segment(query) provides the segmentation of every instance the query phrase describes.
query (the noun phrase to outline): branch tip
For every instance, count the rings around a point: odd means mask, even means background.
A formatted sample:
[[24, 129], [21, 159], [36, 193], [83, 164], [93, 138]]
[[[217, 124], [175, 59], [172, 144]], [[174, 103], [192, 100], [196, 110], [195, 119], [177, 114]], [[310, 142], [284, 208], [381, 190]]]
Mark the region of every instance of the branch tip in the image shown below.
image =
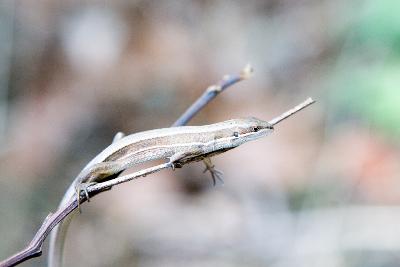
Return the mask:
[[249, 79], [253, 74], [254, 70], [250, 63], [248, 63], [242, 70], [240, 73], [240, 77], [243, 79]]
[[310, 97], [298, 105], [291, 109], [274, 118], [270, 121], [268, 122], [273, 126], [286, 119], [296, 113], [314, 103], [315, 103], [315, 100], [314, 100]]
[[221, 91], [222, 89], [223, 88], [219, 85], [213, 85], [209, 86], [206, 90], [208, 92], [217, 92], [217, 93]]

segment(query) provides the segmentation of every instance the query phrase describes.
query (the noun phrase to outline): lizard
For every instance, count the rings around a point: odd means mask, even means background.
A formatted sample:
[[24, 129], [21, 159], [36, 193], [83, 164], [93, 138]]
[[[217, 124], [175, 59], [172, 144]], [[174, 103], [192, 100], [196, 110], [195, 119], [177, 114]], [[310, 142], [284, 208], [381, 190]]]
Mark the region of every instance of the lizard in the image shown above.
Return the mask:
[[[206, 170], [210, 170], [214, 182], [221, 175], [214, 168], [209, 158], [234, 148], [249, 141], [257, 139], [270, 134], [273, 130], [273, 124], [253, 117], [234, 119], [208, 125], [196, 126], [184, 126], [165, 128], [145, 131], [125, 136], [121, 133], [117, 134], [112, 143], [88, 163], [78, 175], [68, 189], [58, 207], [66, 205], [75, 194], [79, 197], [81, 191], [85, 192], [87, 197], [89, 197], [86, 190], [87, 186], [96, 183], [111, 179], [127, 169], [141, 163], [162, 159], [169, 159], [173, 166], [179, 166], [183, 162], [203, 160], [206, 165]], [[53, 229], [50, 238], [49, 256], [48, 261], [50, 267], [61, 267], [64, 241], [69, 223], [72, 219], [72, 213], [67, 218]]]

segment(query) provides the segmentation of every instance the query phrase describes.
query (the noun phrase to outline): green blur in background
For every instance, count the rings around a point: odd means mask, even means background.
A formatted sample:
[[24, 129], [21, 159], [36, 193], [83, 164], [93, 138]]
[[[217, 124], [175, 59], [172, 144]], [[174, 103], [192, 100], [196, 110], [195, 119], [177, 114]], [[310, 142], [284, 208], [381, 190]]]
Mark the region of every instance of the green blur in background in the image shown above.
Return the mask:
[[334, 100], [339, 113], [345, 114], [350, 112], [358, 117], [365, 123], [386, 134], [396, 142], [400, 133], [400, 127], [398, 127], [400, 120], [400, 91], [398, 87], [400, 80], [399, 69], [400, 51], [400, 19], [397, 13], [400, 3], [396, 1], [366, 1], [360, 10], [360, 14], [355, 14], [354, 21], [343, 35], [344, 44], [336, 67], [337, 71], [333, 86], [339, 89], [334, 92]]

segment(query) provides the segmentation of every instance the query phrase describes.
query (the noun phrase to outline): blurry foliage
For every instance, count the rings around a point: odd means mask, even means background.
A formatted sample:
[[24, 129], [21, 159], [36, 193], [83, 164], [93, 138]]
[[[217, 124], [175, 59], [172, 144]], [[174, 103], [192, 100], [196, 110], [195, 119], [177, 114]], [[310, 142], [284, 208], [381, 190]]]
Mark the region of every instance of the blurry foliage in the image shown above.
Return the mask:
[[396, 0], [389, 0], [377, 1], [371, 0], [366, 2], [364, 9], [364, 12], [355, 26], [355, 34], [360, 45], [367, 43], [378, 45], [386, 46], [392, 50], [396, 54], [397, 58], [400, 54], [400, 19], [399, 14], [400, 6], [400, 2]]
[[360, 117], [372, 126], [394, 137], [400, 135], [400, 92], [399, 88], [400, 80], [400, 70], [394, 66], [388, 66], [378, 70], [361, 70], [350, 73], [343, 73], [342, 80], [338, 82], [337, 87], [341, 89], [336, 92], [335, 98], [338, 103], [338, 115], [344, 115], [348, 116], [348, 112]]
[[334, 184], [318, 183], [320, 184], [315, 183], [315, 184], [308, 186], [304, 188], [296, 188], [291, 191], [288, 195], [288, 204], [291, 211], [301, 211], [305, 209], [317, 209], [323, 207], [333, 207], [338, 206], [343, 198], [341, 197], [343, 192], [345, 192], [345, 185], [336, 183]]
[[338, 114], [342, 115], [350, 113], [360, 118], [372, 126], [391, 136], [398, 136], [400, 132], [400, 88], [400, 17], [397, 12], [400, 8], [400, 1], [385, 0], [387, 1], [370, 1], [365, 6], [365, 11], [355, 23], [342, 53], [343, 60], [340, 62], [335, 82], [335, 88], [340, 88], [333, 93], [336, 101]]

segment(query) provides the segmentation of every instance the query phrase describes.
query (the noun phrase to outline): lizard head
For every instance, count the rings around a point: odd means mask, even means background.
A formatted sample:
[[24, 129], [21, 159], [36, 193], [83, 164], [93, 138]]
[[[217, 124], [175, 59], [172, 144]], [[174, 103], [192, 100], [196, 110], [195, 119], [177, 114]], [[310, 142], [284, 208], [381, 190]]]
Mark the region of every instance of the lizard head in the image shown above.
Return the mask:
[[233, 136], [238, 138], [235, 139], [242, 139], [243, 143], [249, 141], [265, 136], [269, 134], [274, 130], [273, 126], [269, 123], [265, 121], [258, 119], [254, 117], [247, 117], [249, 118], [235, 119], [235, 123], [236, 127], [233, 128]]
[[[247, 118], [233, 119], [224, 122], [224, 130], [218, 133], [221, 136], [217, 136], [216, 139], [217, 147], [232, 148], [240, 145], [246, 142], [260, 138], [269, 134], [273, 131], [273, 126], [268, 122], [252, 117]], [[220, 144], [220, 146], [217, 145]]]

